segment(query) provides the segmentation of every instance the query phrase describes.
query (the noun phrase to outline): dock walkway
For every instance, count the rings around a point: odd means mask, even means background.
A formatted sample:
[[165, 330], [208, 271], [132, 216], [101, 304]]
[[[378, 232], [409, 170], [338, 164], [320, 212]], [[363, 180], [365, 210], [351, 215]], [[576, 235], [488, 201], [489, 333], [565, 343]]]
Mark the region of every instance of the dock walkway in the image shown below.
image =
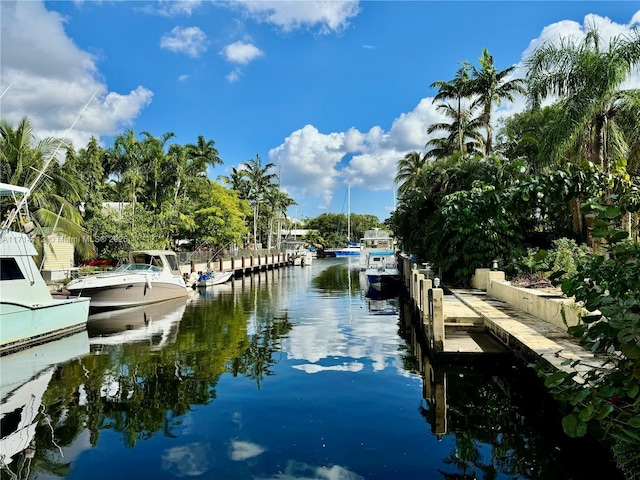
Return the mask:
[[570, 365], [563, 365], [564, 361], [568, 359], [582, 361], [576, 368], [579, 372], [590, 367], [602, 367], [603, 362], [590, 351], [581, 346], [575, 338], [564, 329], [494, 298], [488, 295], [485, 291], [474, 289], [451, 289], [452, 297], [456, 298], [449, 301], [453, 304], [457, 303], [471, 310], [482, 317], [485, 328], [518, 356], [528, 362], [546, 361], [557, 370], [569, 372], [574, 371]]
[[[434, 359], [452, 363], [463, 363], [491, 359], [499, 361], [505, 354], [514, 355], [527, 363], [537, 363], [543, 361], [555, 371], [577, 372], [576, 381], [582, 381], [580, 374], [592, 369], [605, 367], [604, 360], [579, 344], [578, 340], [568, 333], [568, 325], [576, 325], [583, 309], [558, 291], [550, 292], [515, 287], [505, 280], [503, 272], [477, 269], [473, 279], [471, 289], [439, 288], [439, 280], [427, 278], [427, 270], [419, 270], [406, 263], [403, 265], [404, 281], [412, 301], [412, 306], [423, 327], [426, 342]], [[575, 365], [567, 360], [580, 361]]]

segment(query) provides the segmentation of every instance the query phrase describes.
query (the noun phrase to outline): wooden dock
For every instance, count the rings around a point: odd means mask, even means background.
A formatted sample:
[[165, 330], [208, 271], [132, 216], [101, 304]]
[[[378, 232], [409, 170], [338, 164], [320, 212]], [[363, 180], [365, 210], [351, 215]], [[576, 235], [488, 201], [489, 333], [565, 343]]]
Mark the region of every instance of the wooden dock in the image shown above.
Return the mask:
[[283, 252], [278, 254], [252, 255], [246, 257], [244, 256], [237, 258], [233, 257], [229, 258], [221, 258], [205, 263], [198, 263], [192, 262], [186, 265], [181, 265], [181, 271], [183, 275], [188, 275], [194, 272], [219, 271], [222, 272], [233, 272], [234, 277], [238, 278], [250, 274], [291, 265], [291, 259]]
[[[452, 362], [463, 362], [482, 356], [514, 355], [528, 363], [545, 362], [554, 369], [569, 372], [574, 371], [571, 366], [562, 364], [568, 359], [581, 361], [575, 368], [578, 372], [595, 367], [602, 367], [603, 363], [568, 333], [566, 325], [558, 325], [489, 295], [486, 290], [478, 289], [444, 289], [433, 287], [433, 280], [425, 276], [425, 272], [412, 267], [405, 259], [404, 270], [404, 279], [416, 316], [421, 320], [427, 344], [434, 359]], [[504, 276], [488, 271], [481, 273], [496, 277], [483, 283], [500, 282], [505, 285]], [[549, 301], [553, 307], [562, 309], [556, 298], [540, 298], [540, 302]], [[580, 382], [580, 374], [575, 379]]]

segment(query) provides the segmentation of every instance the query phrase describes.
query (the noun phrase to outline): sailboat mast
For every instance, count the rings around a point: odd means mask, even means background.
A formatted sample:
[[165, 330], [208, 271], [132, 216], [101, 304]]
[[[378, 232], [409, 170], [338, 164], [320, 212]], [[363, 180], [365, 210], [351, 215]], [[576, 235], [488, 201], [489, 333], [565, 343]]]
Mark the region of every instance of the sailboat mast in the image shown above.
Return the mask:
[[348, 239], [348, 243], [350, 240], [351, 229], [350, 218], [350, 184], [348, 187]]

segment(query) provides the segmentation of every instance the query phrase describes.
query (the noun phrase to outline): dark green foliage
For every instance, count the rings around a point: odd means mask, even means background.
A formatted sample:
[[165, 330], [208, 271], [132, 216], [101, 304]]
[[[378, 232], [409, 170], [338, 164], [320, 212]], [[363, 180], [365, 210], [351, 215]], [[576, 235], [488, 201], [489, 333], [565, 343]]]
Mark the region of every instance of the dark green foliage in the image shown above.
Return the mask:
[[562, 282], [562, 290], [568, 296], [572, 296], [590, 312], [582, 318], [582, 323], [568, 329], [586, 347], [607, 361], [605, 368], [595, 368], [583, 365], [578, 361], [567, 360], [565, 365], [580, 366], [584, 384], [573, 380], [577, 373], [556, 372], [552, 374], [541, 372], [546, 378], [545, 383], [560, 402], [567, 407], [563, 423], [564, 431], [571, 436], [584, 436], [589, 428], [602, 431], [605, 438], [613, 444], [612, 448], [618, 464], [631, 480], [640, 477], [640, 244], [628, 240], [627, 232], [618, 228], [620, 210], [617, 206], [592, 203], [585, 207], [586, 213], [594, 219], [593, 235], [606, 242], [601, 252], [579, 257], [576, 273]]

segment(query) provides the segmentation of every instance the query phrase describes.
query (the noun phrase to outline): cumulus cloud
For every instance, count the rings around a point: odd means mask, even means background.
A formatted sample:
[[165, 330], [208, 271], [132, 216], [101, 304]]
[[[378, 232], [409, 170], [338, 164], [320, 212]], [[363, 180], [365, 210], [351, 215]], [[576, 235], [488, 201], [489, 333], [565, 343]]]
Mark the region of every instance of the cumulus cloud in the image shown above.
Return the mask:
[[226, 60], [230, 62], [245, 65], [259, 57], [264, 55], [264, 52], [254, 45], [250, 43], [246, 43], [241, 41], [238, 41], [226, 46], [223, 50], [222, 53]]
[[401, 158], [409, 151], [423, 151], [428, 138], [426, 131], [429, 124], [443, 120], [442, 115], [436, 110], [431, 98], [424, 98], [412, 112], [402, 114], [394, 120], [390, 132], [385, 132], [380, 126], [374, 126], [367, 132], [361, 132], [353, 127], [347, 131], [324, 134], [318, 131], [316, 127], [308, 125], [288, 136], [283, 144], [269, 151], [269, 161], [282, 166], [281, 183], [297, 198], [313, 197], [317, 198], [319, 208], [327, 208], [331, 201], [336, 188], [341, 188], [344, 183], [372, 190], [392, 189], [397, 160]]
[[332, 0], [311, 2], [303, 0], [287, 1], [263, 1], [245, 1], [234, 4], [243, 9], [253, 18], [257, 21], [272, 24], [286, 32], [302, 28], [311, 28], [318, 27], [318, 34], [328, 34], [341, 31], [348, 27], [350, 18], [357, 16], [360, 10], [358, 1], [342, 1]]
[[[432, 138], [439, 136], [439, 131], [427, 136], [427, 128], [434, 123], [448, 121], [437, 109], [431, 96], [420, 100], [413, 110], [397, 115], [388, 131], [379, 126], [372, 126], [367, 133], [353, 129], [343, 132], [322, 133], [314, 125], [307, 125], [286, 137], [283, 143], [269, 151], [269, 161], [282, 165], [283, 174], [281, 180], [283, 186], [297, 198], [309, 197], [309, 201], [317, 200], [320, 208], [325, 208], [329, 205], [335, 190], [346, 184], [372, 190], [389, 190], [393, 188], [397, 161], [412, 151], [424, 152], [426, 143]], [[613, 36], [628, 34], [632, 24], [640, 22], [640, 11], [633, 16], [630, 25], [618, 24], [605, 17], [594, 15], [587, 15], [582, 23], [573, 21], [559, 21], [544, 28], [538, 37], [532, 40], [510, 78], [525, 78], [524, 61], [534, 50], [547, 42], [559, 42], [562, 37], [573, 36], [578, 40], [583, 38], [588, 28], [595, 26], [607, 43]], [[515, 95], [515, 102], [505, 102], [495, 109], [493, 119], [496, 128], [503, 119], [524, 110], [527, 104], [525, 96]], [[635, 72], [622, 88], [637, 87], [640, 83], [640, 73]]]
[[171, 17], [179, 15], [185, 15], [190, 16], [194, 10], [198, 8], [202, 4], [202, 0], [160, 0], [150, 8], [154, 8], [154, 12], [164, 16]]
[[112, 135], [123, 127], [131, 125], [143, 108], [151, 102], [153, 93], [143, 86], [137, 86], [127, 93], [109, 92], [96, 66], [97, 58], [77, 47], [64, 31], [64, 19], [57, 13], [47, 11], [42, 2], [2, 2], [2, 25], [0, 36], [2, 47], [2, 64], [1, 89], [4, 93], [0, 105], [3, 119], [14, 125], [23, 117], [29, 118], [37, 135], [41, 137], [52, 136], [61, 137], [75, 121], [89, 99], [93, 98], [74, 128], [66, 137], [77, 146], [84, 147], [92, 135], [98, 138], [103, 135]]
[[193, 58], [197, 58], [207, 50], [207, 38], [204, 32], [199, 27], [189, 27], [183, 28], [177, 26], [169, 33], [162, 36], [160, 43], [161, 48], [180, 53], [184, 53]]

